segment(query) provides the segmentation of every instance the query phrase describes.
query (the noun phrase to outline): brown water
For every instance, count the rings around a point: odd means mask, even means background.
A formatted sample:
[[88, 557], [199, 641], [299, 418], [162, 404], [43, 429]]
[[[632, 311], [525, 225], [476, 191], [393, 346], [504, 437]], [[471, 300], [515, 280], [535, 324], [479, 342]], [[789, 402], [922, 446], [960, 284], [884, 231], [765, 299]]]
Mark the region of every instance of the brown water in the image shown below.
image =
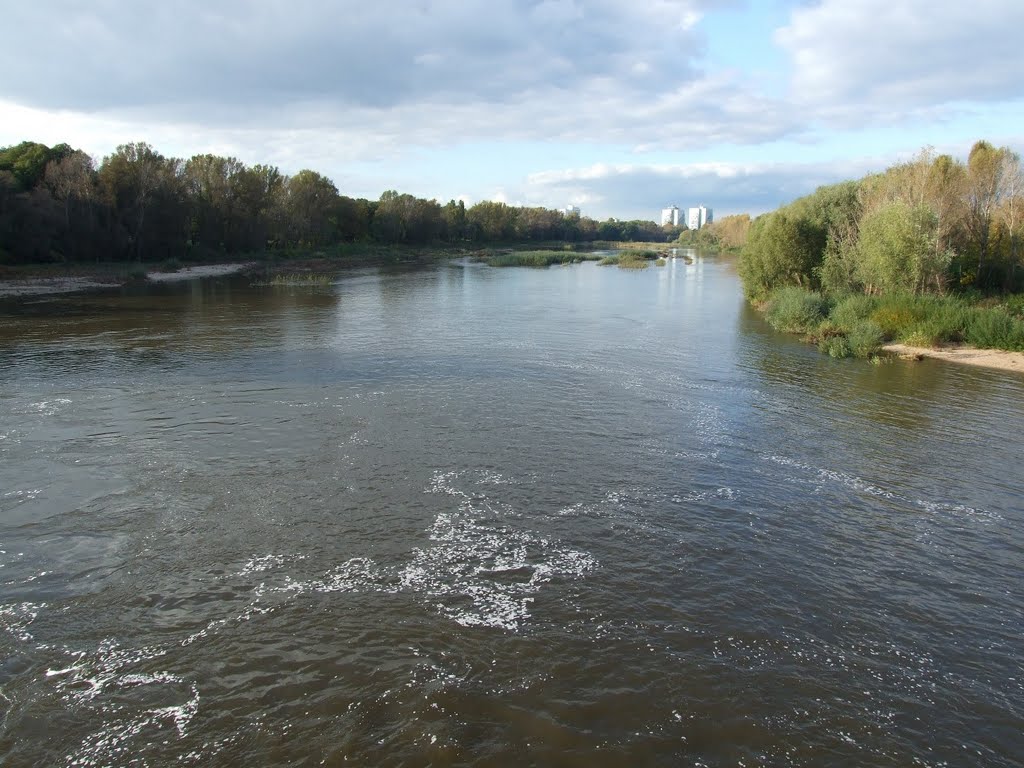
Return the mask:
[[636, 273], [586, 264], [538, 270], [451, 264], [409, 273], [349, 273], [327, 288], [260, 288], [236, 279], [0, 305], [0, 763], [11, 766], [617, 765], [1020, 765], [1024, 759], [1024, 406], [1021, 376], [935, 363], [835, 361], [769, 329], [745, 308], [731, 264], [698, 258]]

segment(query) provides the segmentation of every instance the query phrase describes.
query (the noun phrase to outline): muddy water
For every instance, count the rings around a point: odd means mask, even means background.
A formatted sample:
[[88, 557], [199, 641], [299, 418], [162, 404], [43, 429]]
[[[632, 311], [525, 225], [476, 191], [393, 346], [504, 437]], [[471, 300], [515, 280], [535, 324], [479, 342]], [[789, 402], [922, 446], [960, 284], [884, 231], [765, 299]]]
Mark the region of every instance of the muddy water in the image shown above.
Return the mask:
[[768, 329], [744, 307], [731, 264], [699, 257], [635, 273], [586, 264], [537, 270], [453, 264], [407, 273], [350, 272], [328, 287], [260, 288], [238, 278], [3, 304], [0, 328], [0, 761], [7, 765], [892, 765], [1016, 765], [1024, 752], [1024, 483], [1024, 378], [932, 362], [875, 365], [830, 359]]

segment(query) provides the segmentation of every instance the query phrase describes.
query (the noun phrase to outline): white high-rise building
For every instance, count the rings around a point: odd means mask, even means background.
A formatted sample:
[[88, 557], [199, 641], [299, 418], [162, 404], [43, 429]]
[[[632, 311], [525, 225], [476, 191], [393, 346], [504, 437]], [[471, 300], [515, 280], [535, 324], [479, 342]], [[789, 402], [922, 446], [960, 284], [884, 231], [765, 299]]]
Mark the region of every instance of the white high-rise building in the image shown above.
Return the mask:
[[567, 216], [580, 216], [581, 210], [578, 206], [568, 205], [562, 209], [562, 213]]
[[675, 205], [662, 209], [661, 216], [661, 225], [668, 225], [679, 226], [679, 208]]
[[687, 226], [690, 230], [696, 230], [713, 221], [713, 210], [702, 206], [697, 207], [688, 209]]

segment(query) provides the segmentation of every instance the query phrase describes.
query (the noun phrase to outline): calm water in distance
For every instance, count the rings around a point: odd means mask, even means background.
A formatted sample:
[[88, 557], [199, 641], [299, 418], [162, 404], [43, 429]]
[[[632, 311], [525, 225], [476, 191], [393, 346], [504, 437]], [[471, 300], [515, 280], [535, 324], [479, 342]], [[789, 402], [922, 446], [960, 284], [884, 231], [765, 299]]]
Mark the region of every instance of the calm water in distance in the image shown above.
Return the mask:
[[710, 766], [1010, 766], [1024, 763], [1024, 377], [939, 363], [834, 361], [768, 327], [744, 305], [732, 263], [698, 256], [637, 272], [586, 264], [540, 270], [451, 263], [413, 272], [347, 272], [329, 287], [261, 288], [238, 278], [0, 305], [0, 763], [8, 766], [621, 765]]

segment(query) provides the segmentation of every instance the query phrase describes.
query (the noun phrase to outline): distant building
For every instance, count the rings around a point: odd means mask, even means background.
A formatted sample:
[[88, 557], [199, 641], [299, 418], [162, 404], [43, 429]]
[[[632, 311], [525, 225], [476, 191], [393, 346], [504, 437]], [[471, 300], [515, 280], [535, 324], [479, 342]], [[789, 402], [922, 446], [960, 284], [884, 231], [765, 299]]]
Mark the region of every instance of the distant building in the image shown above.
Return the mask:
[[563, 214], [567, 216], [580, 216], [581, 210], [578, 206], [568, 205], [562, 209]]
[[691, 230], [696, 230], [713, 221], [713, 210], [703, 206], [688, 208], [687, 227]]
[[661, 216], [661, 225], [668, 225], [679, 226], [679, 208], [675, 205], [662, 209]]

